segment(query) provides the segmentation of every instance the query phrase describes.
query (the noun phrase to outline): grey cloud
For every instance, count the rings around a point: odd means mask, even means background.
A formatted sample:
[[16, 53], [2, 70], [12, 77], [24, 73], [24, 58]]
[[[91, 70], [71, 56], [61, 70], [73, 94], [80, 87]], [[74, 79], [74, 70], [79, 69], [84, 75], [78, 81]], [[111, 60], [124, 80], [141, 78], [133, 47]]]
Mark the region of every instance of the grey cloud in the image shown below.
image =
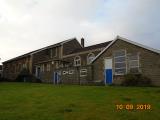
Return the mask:
[[24, 53], [33, 50], [73, 37], [81, 38], [82, 36], [86, 38], [86, 44], [89, 45], [114, 39], [116, 35], [120, 35], [127, 38], [155, 48], [160, 49], [160, 40], [159, 42], [160, 34], [160, 25], [159, 23], [160, 19], [160, 15], [158, 14], [160, 2], [159, 0], [122, 0], [120, 1], [114, 0], [63, 0], [15, 0], [0, 0], [0, 12], [1, 16], [0, 21], [0, 56], [3, 61]]

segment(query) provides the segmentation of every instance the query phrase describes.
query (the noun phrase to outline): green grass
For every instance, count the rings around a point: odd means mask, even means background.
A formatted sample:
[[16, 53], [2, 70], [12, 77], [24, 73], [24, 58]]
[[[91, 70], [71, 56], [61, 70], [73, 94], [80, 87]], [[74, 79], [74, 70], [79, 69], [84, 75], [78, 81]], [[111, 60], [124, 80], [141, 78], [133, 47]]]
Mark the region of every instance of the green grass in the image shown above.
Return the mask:
[[[73, 86], [65, 85], [56, 86], [49, 84], [44, 84], [22, 83], [0, 83], [0, 120], [160, 120], [160, 88], [156, 87], [125, 87], [103, 86], [77, 86], [71, 85]], [[151, 104], [151, 110], [124, 110], [126, 109], [120, 110], [116, 110], [116, 104], [139, 104]]]

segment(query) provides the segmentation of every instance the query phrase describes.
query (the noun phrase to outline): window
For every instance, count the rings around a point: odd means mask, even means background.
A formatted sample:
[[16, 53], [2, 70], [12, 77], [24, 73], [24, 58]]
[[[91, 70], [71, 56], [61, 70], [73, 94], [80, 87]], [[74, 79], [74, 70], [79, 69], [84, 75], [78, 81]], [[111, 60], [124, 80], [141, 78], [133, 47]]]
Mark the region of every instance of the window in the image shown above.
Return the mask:
[[74, 70], [69, 70], [69, 74], [74, 74]]
[[57, 55], [57, 48], [55, 48], [57, 47], [53, 48], [52, 53], [53, 57], [56, 57]]
[[54, 50], [50, 49], [50, 58], [53, 58], [53, 51]]
[[42, 64], [41, 67], [41, 72], [44, 72], [45, 68], [44, 64]]
[[63, 75], [69, 74], [68, 73], [68, 71], [63, 71]]
[[80, 77], [88, 76], [87, 75], [87, 69], [81, 69], [80, 72]]
[[59, 67], [59, 63], [58, 62], [54, 62], [55, 64], [56, 69], [60, 68]]
[[126, 51], [125, 50], [121, 50], [119, 51], [115, 51], [114, 54], [114, 61], [115, 71], [115, 75], [122, 75], [126, 73]]
[[53, 48], [51, 48], [50, 51], [50, 58], [56, 57], [57, 55], [57, 48], [55, 47]]
[[19, 71], [18, 69], [19, 73], [22, 69], [22, 64], [20, 62], [18, 68], [19, 66]]
[[49, 73], [50, 70], [50, 66], [51, 68], [50, 64], [47, 64], [47, 70]]
[[90, 53], [89, 55], [88, 53], [87, 60], [87, 64], [90, 64], [93, 60], [95, 57], [96, 56], [92, 53]]
[[129, 66], [129, 72], [132, 73], [139, 73], [139, 54], [137, 53], [132, 53], [134, 54], [129, 54], [128, 57], [128, 66], [129, 64], [128, 68]]
[[27, 66], [24, 62], [24, 64], [22, 64], [22, 68], [27, 68]]
[[76, 56], [74, 59], [74, 66], [80, 66], [81, 64], [81, 60], [80, 56]]

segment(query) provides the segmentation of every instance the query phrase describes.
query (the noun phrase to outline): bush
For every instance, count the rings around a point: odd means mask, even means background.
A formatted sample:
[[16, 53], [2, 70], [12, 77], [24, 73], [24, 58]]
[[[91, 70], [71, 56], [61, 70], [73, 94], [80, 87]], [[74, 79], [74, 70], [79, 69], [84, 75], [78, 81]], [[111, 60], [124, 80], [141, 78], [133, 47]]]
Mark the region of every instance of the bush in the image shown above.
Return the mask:
[[151, 82], [150, 78], [147, 77], [141, 74], [126, 74], [124, 77], [124, 82], [123, 80], [122, 85], [127, 86], [151, 86]]
[[20, 73], [15, 80], [17, 82], [32, 82], [41, 83], [41, 80], [36, 78], [36, 77], [29, 73], [30, 72], [26, 69], [23, 69]]

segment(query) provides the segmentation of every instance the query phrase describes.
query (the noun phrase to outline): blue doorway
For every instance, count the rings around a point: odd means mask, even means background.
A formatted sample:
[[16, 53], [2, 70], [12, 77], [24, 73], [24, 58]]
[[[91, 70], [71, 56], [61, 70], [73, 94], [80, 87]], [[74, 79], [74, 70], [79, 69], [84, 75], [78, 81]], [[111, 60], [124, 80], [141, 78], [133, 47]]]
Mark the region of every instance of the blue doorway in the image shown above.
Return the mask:
[[106, 69], [105, 72], [105, 80], [106, 84], [112, 84], [112, 78], [113, 80], [112, 75], [113, 77], [112, 73], [112, 69]]
[[54, 84], [59, 84], [59, 77], [60, 79], [58, 72], [54, 72], [54, 79], [53, 80]]
[[112, 59], [111, 58], [107, 58], [107, 60], [106, 58], [104, 62], [105, 68], [105, 81], [104, 79], [105, 84], [112, 84], [113, 78], [112, 65]]

